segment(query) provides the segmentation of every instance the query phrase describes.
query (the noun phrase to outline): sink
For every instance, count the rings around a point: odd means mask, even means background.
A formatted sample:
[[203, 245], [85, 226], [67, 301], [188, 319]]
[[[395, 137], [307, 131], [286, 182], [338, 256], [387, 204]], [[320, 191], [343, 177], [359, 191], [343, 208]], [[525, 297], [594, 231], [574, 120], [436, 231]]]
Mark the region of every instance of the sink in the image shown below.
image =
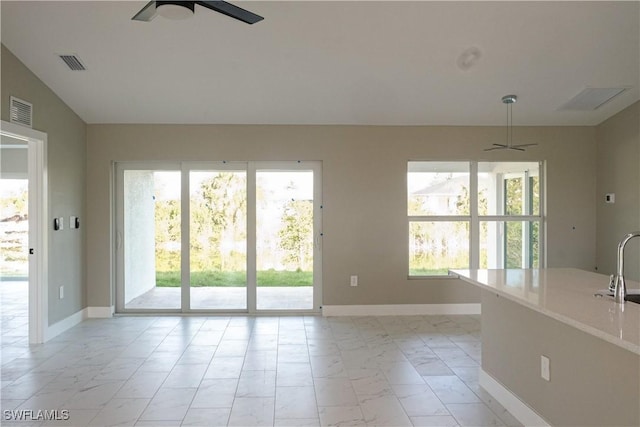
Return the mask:
[[640, 294], [627, 294], [625, 297], [625, 301], [633, 302], [636, 303], [640, 304]]
[[[625, 297], [625, 301], [631, 302], [635, 303], [640, 304], [640, 293], [636, 290], [632, 290], [632, 293], [628, 293]], [[595, 296], [608, 296], [613, 297], [614, 295], [613, 293], [607, 290], [603, 290], [603, 291], [596, 293]]]

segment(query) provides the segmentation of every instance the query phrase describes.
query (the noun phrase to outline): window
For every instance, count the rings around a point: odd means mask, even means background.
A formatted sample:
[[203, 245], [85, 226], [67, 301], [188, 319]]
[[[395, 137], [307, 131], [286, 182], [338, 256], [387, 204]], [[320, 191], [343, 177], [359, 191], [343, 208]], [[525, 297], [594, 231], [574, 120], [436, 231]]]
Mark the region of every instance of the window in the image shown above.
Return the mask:
[[542, 247], [541, 233], [543, 224], [542, 207], [541, 162], [467, 162], [411, 161], [408, 165], [407, 184], [408, 196], [409, 276], [440, 276], [448, 274], [449, 269], [484, 268], [536, 268], [540, 266]]

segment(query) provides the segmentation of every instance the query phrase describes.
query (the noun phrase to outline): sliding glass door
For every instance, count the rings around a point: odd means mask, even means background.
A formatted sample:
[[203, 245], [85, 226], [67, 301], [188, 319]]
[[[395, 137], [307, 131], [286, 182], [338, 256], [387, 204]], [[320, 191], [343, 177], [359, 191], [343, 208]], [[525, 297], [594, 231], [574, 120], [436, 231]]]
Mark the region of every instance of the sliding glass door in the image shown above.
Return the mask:
[[180, 309], [181, 241], [181, 175], [179, 170], [158, 167], [121, 170], [118, 178], [120, 190], [120, 202], [118, 206], [118, 223], [117, 244], [119, 252], [122, 256], [118, 265], [118, 275], [123, 286], [119, 293], [121, 301], [120, 307], [133, 310], [156, 309]]
[[247, 310], [247, 175], [246, 170], [195, 170], [191, 169], [186, 172], [189, 176], [189, 289], [190, 308], [209, 310]]
[[117, 268], [116, 311], [123, 312], [209, 312], [304, 311], [319, 311], [321, 296], [321, 187], [320, 162], [216, 162], [200, 163], [190, 162], [158, 165], [123, 163], [116, 166], [116, 242]]
[[314, 171], [310, 169], [291, 170], [281, 169], [259, 169], [256, 174], [256, 210], [257, 237], [256, 241], [257, 289], [257, 309], [313, 309], [314, 259]]

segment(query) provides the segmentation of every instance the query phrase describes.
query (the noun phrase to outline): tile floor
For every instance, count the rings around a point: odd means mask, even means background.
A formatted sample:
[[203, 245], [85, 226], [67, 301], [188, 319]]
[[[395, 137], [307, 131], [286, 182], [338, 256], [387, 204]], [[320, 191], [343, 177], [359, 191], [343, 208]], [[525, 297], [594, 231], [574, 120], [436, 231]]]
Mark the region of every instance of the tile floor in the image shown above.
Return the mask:
[[[43, 345], [29, 346], [26, 342], [26, 329], [19, 313], [2, 310], [1, 424], [25, 426], [251, 426], [255, 425], [300, 426], [336, 425], [347, 426], [520, 426], [515, 419], [478, 386], [478, 362], [480, 358], [480, 329], [478, 316], [426, 316], [325, 318], [317, 316], [243, 317], [122, 317], [88, 320]], [[69, 420], [29, 422], [6, 421], [7, 410], [69, 410]]]

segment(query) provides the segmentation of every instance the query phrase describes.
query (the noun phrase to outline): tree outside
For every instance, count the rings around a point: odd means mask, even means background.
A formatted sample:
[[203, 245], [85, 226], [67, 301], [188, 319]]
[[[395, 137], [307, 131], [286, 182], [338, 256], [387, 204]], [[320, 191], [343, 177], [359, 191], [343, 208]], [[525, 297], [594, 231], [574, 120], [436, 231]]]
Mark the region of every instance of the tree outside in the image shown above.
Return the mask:
[[[192, 172], [190, 178], [190, 285], [195, 287], [206, 286], [247, 286], [246, 261], [247, 216], [246, 173], [233, 171]], [[274, 190], [267, 183], [257, 188], [259, 229], [265, 230], [261, 236], [262, 248], [258, 248], [258, 265], [257, 278], [259, 286], [311, 286], [313, 282], [313, 200], [284, 198], [278, 189]], [[180, 201], [165, 197], [156, 197], [155, 204], [156, 248], [156, 287], [180, 287], [180, 266]], [[284, 191], [297, 192], [294, 182], [287, 182]]]

